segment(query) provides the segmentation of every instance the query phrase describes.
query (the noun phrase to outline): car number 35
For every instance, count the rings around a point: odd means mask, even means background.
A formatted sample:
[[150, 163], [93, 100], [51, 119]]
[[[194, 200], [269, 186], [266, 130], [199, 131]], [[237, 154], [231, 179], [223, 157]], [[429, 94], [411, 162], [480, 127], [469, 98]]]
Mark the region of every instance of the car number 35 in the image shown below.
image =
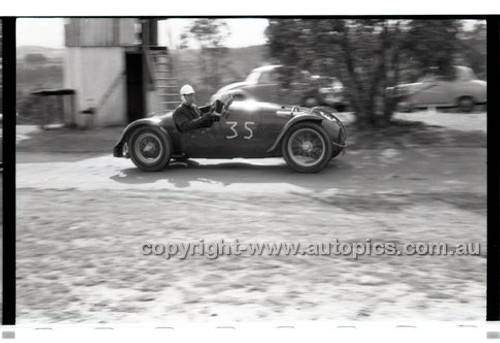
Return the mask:
[[243, 137], [245, 139], [251, 139], [253, 136], [253, 131], [251, 127], [251, 126], [256, 124], [255, 123], [250, 121], [241, 123], [233, 121], [228, 121], [226, 122], [229, 126], [229, 128], [232, 132], [232, 134], [226, 136], [226, 139], [234, 139], [238, 137], [239, 135], [238, 130], [237, 132], [236, 128], [241, 125], [238, 124], [243, 124], [244, 128], [244, 132]]

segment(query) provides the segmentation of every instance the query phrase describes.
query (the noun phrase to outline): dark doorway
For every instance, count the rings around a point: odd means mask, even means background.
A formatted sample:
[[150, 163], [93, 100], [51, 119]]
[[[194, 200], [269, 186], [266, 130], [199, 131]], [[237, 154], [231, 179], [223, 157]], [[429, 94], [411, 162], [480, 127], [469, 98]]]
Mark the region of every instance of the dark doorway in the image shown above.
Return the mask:
[[146, 110], [145, 102], [146, 100], [146, 94], [143, 69], [143, 54], [140, 52], [126, 52], [126, 62], [127, 106], [127, 118], [129, 123], [133, 121], [144, 117]]

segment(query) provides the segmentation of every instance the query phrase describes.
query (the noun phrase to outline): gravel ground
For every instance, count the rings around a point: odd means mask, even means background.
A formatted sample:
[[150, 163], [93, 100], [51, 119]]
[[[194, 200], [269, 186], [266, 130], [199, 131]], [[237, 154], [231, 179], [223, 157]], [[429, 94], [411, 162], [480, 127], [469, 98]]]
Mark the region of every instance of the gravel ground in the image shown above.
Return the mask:
[[[115, 192], [39, 190], [22, 189], [18, 193], [18, 323], [72, 323], [77, 322], [114, 323], [135, 321], [172, 323], [181, 322], [343, 320], [374, 320], [397, 319], [420, 320], [482, 320], [485, 312], [485, 198], [474, 194], [460, 194], [458, 198], [434, 194], [360, 196], [327, 194], [274, 196], [244, 195], [229, 198], [214, 194], [183, 195], [173, 192], [149, 192], [123, 191]], [[201, 239], [252, 242], [327, 242], [332, 240], [362, 242], [367, 239], [384, 242], [481, 242], [481, 256], [362, 256], [356, 259], [338, 256], [222, 256], [214, 260], [203, 257], [192, 257], [185, 260], [141, 255], [142, 243], [194, 242]]]

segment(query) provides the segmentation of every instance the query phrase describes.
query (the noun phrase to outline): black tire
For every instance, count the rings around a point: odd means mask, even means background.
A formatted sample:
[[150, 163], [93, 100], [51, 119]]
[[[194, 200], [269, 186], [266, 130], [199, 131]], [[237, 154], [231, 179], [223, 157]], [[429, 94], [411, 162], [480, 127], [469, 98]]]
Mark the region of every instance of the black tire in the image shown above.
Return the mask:
[[329, 136], [321, 126], [315, 123], [308, 122], [299, 123], [291, 127], [285, 135], [282, 145], [282, 150], [283, 156], [288, 165], [297, 172], [306, 173], [315, 173], [325, 168], [328, 164], [332, 155], [332, 147]]
[[473, 111], [475, 104], [475, 102], [473, 98], [471, 97], [463, 97], [458, 100], [458, 108], [460, 112], [465, 113], [469, 113]]
[[144, 171], [158, 171], [164, 168], [168, 163], [170, 159], [172, 150], [172, 146], [169, 139], [161, 129], [157, 127], [149, 126], [139, 128], [132, 133], [129, 140], [128, 147], [130, 156], [134, 164], [140, 169]]
[[304, 98], [302, 102], [302, 106], [310, 108], [312, 108], [320, 105], [320, 101], [315, 97], [313, 96], [309, 96], [305, 98]]
[[340, 103], [338, 103], [334, 105], [334, 109], [338, 112], [344, 112], [348, 109], [347, 108], [346, 104]]
[[414, 111], [414, 107], [413, 106], [410, 102], [406, 101], [401, 101], [396, 104], [396, 110], [397, 112], [406, 113], [410, 113]]

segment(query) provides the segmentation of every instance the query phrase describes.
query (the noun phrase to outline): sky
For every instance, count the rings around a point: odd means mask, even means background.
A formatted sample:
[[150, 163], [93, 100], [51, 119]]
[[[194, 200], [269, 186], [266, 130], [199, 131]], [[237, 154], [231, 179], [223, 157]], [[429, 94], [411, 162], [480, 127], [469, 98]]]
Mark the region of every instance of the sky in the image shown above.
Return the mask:
[[44, 47], [60, 48], [64, 47], [63, 27], [64, 23], [64, 19], [20, 19], [16, 21], [16, 44], [19, 46], [27, 45], [46, 46]]
[[[239, 47], [255, 45], [261, 45], [266, 43], [266, 39], [264, 35], [264, 31], [268, 24], [268, 19], [252, 18], [244, 19], [224, 19], [227, 23], [231, 32], [231, 33], [225, 42], [226, 47]], [[179, 19], [171, 19], [159, 23], [159, 44], [164, 45], [166, 44], [172, 47], [178, 46], [179, 42], [178, 37], [184, 32], [184, 28], [193, 20]], [[172, 45], [169, 45], [169, 38], [167, 34], [170, 30], [172, 34]]]
[[[17, 20], [17, 46], [30, 45], [58, 48], [64, 48], [64, 19], [60, 18], [26, 18]], [[239, 47], [265, 44], [266, 40], [264, 35], [264, 31], [268, 23], [268, 19], [252, 18], [241, 18], [239, 19], [225, 19], [230, 29], [231, 33], [227, 40], [225, 45], [229, 47]], [[178, 45], [178, 38], [183, 31], [185, 26], [191, 22], [191, 19], [182, 19], [178, 18], [159, 22], [159, 45], [168, 45], [172, 48]], [[171, 35], [167, 34], [170, 28]], [[171, 42], [173, 46], [168, 43]]]

